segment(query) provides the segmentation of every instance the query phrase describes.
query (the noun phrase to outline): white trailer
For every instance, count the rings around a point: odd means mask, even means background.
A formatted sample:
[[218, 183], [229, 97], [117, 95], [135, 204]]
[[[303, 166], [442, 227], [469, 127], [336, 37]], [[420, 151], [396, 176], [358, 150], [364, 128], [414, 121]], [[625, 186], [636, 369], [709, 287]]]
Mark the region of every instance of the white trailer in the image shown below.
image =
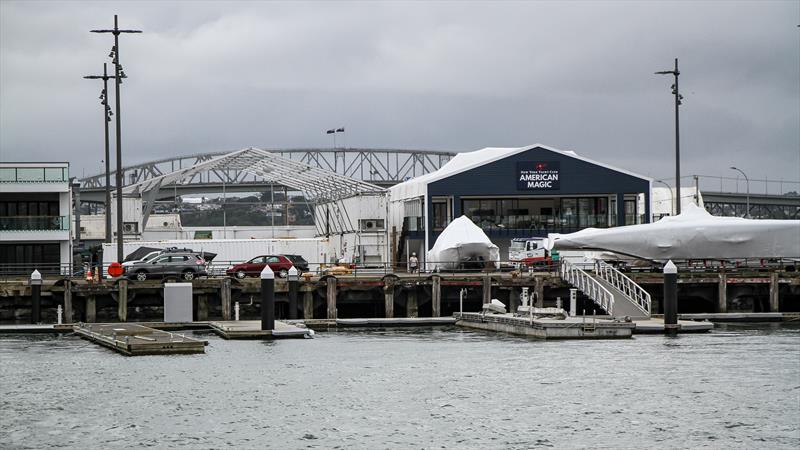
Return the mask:
[[[167, 248], [173, 247], [190, 249], [196, 252], [207, 252], [216, 254], [208, 269], [211, 274], [223, 274], [229, 265], [244, 262], [261, 255], [281, 255], [290, 254], [302, 256], [309, 264], [309, 271], [317, 271], [321, 263], [325, 263], [330, 255], [335, 254], [331, 251], [329, 239], [324, 238], [310, 238], [306, 239], [243, 239], [197, 240], [193, 239], [179, 240], [144, 241], [130, 241], [123, 244], [124, 255], [128, 255], [140, 247]], [[117, 261], [116, 243], [103, 243], [103, 266], [106, 267], [113, 262]]]

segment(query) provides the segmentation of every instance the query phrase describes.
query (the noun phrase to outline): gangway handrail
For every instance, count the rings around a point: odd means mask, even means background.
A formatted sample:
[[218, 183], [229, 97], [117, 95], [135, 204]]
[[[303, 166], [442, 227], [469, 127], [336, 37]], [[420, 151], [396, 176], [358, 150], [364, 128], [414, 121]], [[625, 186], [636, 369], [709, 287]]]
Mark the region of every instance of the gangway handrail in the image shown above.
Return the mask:
[[651, 313], [651, 295], [633, 280], [606, 262], [599, 259], [595, 261], [595, 273], [603, 280], [609, 283], [618, 290], [649, 316]]
[[606, 311], [608, 315], [613, 315], [614, 299], [613, 294], [604, 286], [589, 274], [569, 261], [565, 259], [560, 261], [560, 270], [562, 278], [569, 283], [576, 287]]

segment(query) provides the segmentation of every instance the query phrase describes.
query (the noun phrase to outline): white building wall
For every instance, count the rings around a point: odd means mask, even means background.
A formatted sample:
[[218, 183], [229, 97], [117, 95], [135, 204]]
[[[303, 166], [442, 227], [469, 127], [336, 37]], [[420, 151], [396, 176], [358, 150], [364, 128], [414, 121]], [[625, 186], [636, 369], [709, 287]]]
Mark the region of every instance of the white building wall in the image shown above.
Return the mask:
[[[390, 260], [389, 230], [388, 223], [388, 199], [386, 195], [358, 195], [341, 200], [334, 205], [320, 204], [315, 207], [318, 233], [324, 235], [326, 230], [325, 213], [326, 208], [330, 207], [330, 240], [334, 252], [331, 256], [331, 262], [337, 260], [377, 266]], [[337, 221], [336, 212], [338, 207], [340, 217]], [[344, 222], [343, 228], [339, 221]]]
[[[0, 163], [0, 168], [6, 169], [3, 173], [3, 178], [0, 182], [0, 193], [58, 193], [59, 215], [64, 217], [66, 229], [62, 230], [5, 230], [0, 233], [0, 242], [7, 243], [59, 243], [59, 260], [62, 265], [62, 273], [68, 272], [68, 265], [72, 260], [72, 247], [70, 230], [72, 223], [72, 192], [69, 180], [69, 163], [65, 162], [45, 163], [34, 162], [26, 163]], [[46, 180], [35, 177], [19, 176], [20, 181], [11, 181], [6, 177], [12, 168], [23, 169], [63, 169], [59, 174], [59, 181], [55, 181], [51, 178]]]

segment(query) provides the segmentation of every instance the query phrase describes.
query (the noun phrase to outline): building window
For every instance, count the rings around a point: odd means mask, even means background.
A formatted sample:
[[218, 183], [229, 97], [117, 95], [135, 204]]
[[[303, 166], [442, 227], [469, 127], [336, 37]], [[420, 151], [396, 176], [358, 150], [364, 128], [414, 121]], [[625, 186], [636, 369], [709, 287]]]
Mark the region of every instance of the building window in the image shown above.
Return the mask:
[[570, 232], [589, 227], [599, 227], [604, 228], [610, 226], [608, 205], [609, 201], [607, 197], [560, 197], [542, 198], [531, 198], [462, 199], [462, 212], [476, 224], [486, 231], [527, 230], [532, 235], [550, 232]]
[[433, 221], [433, 231], [443, 231], [452, 220], [451, 203], [451, 199], [432, 199]]
[[624, 199], [625, 221], [625, 225], [635, 224], [638, 222], [637, 207], [637, 201], [634, 199]]

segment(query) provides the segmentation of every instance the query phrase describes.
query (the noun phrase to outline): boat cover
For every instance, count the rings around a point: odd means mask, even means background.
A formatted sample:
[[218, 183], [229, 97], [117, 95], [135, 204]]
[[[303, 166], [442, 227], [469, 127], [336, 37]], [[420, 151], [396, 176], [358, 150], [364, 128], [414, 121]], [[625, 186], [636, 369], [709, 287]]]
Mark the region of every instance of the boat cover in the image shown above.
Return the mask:
[[493, 264], [495, 268], [499, 268], [499, 247], [493, 244], [486, 234], [466, 216], [462, 215], [451, 222], [440, 234], [431, 250], [427, 252], [426, 269], [431, 270], [457, 270], [462, 262], [473, 261], [482, 261]]
[[123, 262], [136, 261], [141, 259], [148, 254], [154, 251], [162, 250], [161, 248], [145, 247], [144, 246], [138, 248], [124, 258]]
[[647, 260], [664, 261], [671, 259], [733, 259], [756, 258], [800, 258], [800, 220], [770, 220], [712, 216], [703, 208], [691, 204], [686, 206], [680, 215], [665, 217], [655, 223], [625, 226], [604, 229], [588, 228], [571, 234], [552, 234], [548, 236], [552, 247], [559, 250], [602, 250]]

